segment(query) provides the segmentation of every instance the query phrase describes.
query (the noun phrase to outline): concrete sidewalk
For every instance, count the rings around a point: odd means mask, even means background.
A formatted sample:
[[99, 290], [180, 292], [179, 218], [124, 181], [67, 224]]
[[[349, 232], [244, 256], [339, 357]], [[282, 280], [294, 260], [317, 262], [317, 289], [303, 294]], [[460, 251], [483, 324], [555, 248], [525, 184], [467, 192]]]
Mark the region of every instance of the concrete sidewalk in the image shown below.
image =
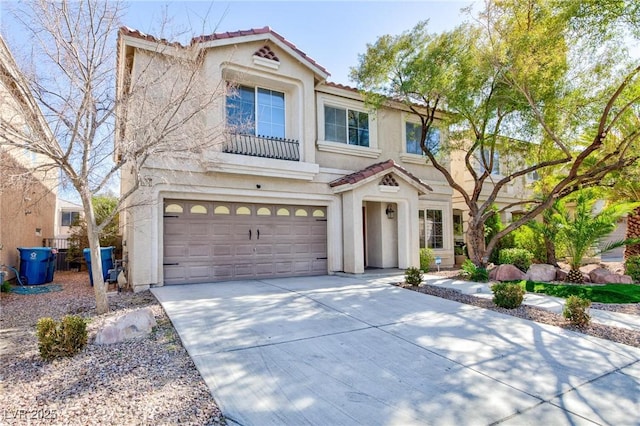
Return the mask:
[[589, 425], [598, 424], [639, 425], [640, 349], [458, 303], [389, 285], [391, 278], [353, 278], [324, 276], [162, 287], [151, 289], [166, 311], [229, 424], [254, 425], [373, 425], [454, 424], [477, 425], [502, 424]]
[[[425, 274], [423, 282], [426, 284], [454, 289], [460, 291], [461, 293], [491, 299], [493, 295], [490, 288], [491, 283], [478, 283], [455, 279], [448, 279], [433, 275]], [[595, 309], [590, 309], [589, 312], [593, 322], [616, 327], [640, 331], [640, 316], [626, 314]], [[537, 307], [560, 314], [562, 313], [564, 306], [565, 299], [542, 294], [526, 293], [523, 304]], [[405, 276], [394, 276], [394, 280], [398, 279], [403, 280]]]

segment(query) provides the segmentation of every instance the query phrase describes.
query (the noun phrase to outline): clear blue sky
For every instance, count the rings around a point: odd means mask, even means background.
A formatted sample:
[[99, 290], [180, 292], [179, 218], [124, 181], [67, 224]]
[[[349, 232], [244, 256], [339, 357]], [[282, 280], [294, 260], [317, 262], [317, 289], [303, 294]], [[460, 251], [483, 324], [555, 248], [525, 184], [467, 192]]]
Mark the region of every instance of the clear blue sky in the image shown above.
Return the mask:
[[269, 26], [323, 66], [331, 73], [330, 81], [345, 84], [351, 83], [348, 78], [349, 68], [356, 65], [358, 54], [364, 53], [367, 43], [372, 43], [380, 36], [386, 34], [398, 34], [413, 27], [419, 21], [429, 19], [431, 31], [436, 32], [452, 28], [468, 18], [459, 11], [473, 2], [459, 0], [437, 1], [427, 0], [413, 1], [235, 1], [175, 1], [171, 2], [139, 1], [131, 2], [124, 20], [125, 25], [154, 35], [159, 34], [158, 23], [162, 21], [164, 10], [171, 19], [170, 27], [183, 35], [178, 37], [179, 41], [186, 42], [191, 35], [209, 34], [215, 32], [235, 31]]

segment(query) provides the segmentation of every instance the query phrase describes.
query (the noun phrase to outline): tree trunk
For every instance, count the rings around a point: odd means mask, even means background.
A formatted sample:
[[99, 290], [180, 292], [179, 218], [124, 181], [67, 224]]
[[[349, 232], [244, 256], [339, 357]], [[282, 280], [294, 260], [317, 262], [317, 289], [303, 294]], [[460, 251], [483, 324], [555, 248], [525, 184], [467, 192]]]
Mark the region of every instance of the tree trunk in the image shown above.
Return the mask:
[[[638, 208], [628, 215], [627, 220], [626, 238], [640, 238], [640, 208]], [[640, 256], [640, 244], [635, 244], [633, 245], [627, 245], [626, 247], [624, 256], [625, 260], [633, 256]]]
[[92, 201], [92, 194], [87, 190], [83, 190], [81, 194], [87, 227], [87, 235], [89, 243], [91, 262], [91, 274], [93, 278], [93, 286], [96, 303], [96, 310], [97, 314], [103, 314], [109, 312], [109, 306], [107, 296], [107, 287], [104, 282], [103, 277], [100, 242], [99, 237], [99, 231], [97, 228]]
[[475, 223], [473, 220], [469, 222], [469, 227], [467, 231], [467, 247], [470, 260], [477, 266], [485, 268], [488, 257], [488, 253], [486, 253], [486, 249], [484, 233], [484, 225]]

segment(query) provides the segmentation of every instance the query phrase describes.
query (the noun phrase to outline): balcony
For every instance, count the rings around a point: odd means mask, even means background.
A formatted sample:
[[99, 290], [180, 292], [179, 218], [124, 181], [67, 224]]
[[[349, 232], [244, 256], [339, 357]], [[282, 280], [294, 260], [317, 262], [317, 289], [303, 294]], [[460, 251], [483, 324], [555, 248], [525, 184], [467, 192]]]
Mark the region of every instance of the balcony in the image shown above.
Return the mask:
[[299, 141], [281, 138], [232, 133], [228, 135], [228, 138], [223, 148], [223, 152], [227, 153], [274, 159], [294, 161], [300, 161], [299, 146]]

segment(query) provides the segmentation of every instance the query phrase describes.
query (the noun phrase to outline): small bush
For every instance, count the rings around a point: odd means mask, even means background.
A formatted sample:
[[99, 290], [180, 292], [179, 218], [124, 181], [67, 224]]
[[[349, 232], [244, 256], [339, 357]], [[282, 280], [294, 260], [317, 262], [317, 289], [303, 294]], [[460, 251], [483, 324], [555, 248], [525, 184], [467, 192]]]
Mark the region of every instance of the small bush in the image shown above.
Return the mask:
[[405, 280], [407, 284], [411, 284], [412, 285], [417, 286], [422, 282], [423, 278], [422, 271], [421, 273], [420, 269], [413, 267], [409, 267], [405, 272]]
[[493, 301], [497, 306], [509, 309], [513, 309], [519, 307], [523, 301], [525, 292], [519, 284], [513, 283], [496, 283], [490, 287], [494, 294]]
[[640, 282], [640, 255], [635, 255], [637, 256], [632, 256], [627, 259], [625, 263], [625, 270], [627, 275], [631, 276], [634, 282]]
[[470, 259], [466, 259], [462, 266], [462, 270], [461, 275], [462, 275], [472, 281], [477, 282], [488, 282], [488, 271], [483, 267], [479, 267], [474, 264]]
[[532, 260], [534, 256], [531, 252], [525, 249], [517, 248], [510, 248], [506, 249], [500, 250], [499, 255], [499, 264], [511, 264], [515, 266], [524, 272], [526, 272], [531, 264]]
[[590, 300], [581, 298], [577, 296], [571, 295], [566, 299], [563, 311], [563, 316], [573, 324], [579, 326], [584, 326], [588, 324], [590, 320], [590, 316], [587, 312], [587, 309], [592, 305]]
[[9, 293], [11, 290], [11, 285], [8, 281], [4, 281], [0, 287], [0, 292], [5, 293]]
[[39, 319], [36, 326], [38, 341], [38, 345], [41, 357], [46, 360], [56, 358], [73, 356], [84, 348], [87, 342], [87, 333], [85, 320], [78, 316], [72, 316], [66, 315], [59, 323], [51, 318], [47, 317]]
[[428, 248], [421, 248], [419, 253], [420, 257], [420, 269], [423, 271], [428, 271], [430, 267], [430, 265], [434, 262], [435, 258], [432, 249]]

